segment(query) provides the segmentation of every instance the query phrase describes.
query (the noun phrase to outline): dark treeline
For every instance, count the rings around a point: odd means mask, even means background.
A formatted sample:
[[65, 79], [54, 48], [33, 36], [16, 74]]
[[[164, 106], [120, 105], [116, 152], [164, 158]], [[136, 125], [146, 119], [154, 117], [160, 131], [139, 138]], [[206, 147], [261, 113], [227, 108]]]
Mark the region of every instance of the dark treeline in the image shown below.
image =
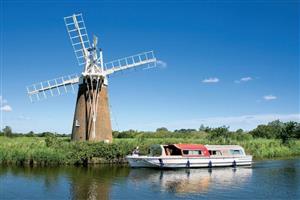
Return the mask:
[[182, 129], [171, 131], [164, 127], [159, 128], [154, 132], [148, 132], [131, 130], [125, 131], [113, 131], [113, 138], [205, 138], [215, 140], [220, 138], [224, 139], [243, 140], [249, 140], [255, 138], [275, 139], [279, 139], [285, 144], [291, 139], [300, 139], [300, 123], [292, 121], [288, 122], [283, 122], [276, 120], [264, 125], [259, 125], [254, 129], [250, 131], [245, 131], [241, 129], [234, 131], [230, 131], [229, 127], [225, 126], [214, 128], [208, 127], [203, 125], [202, 124], [198, 130], [194, 129]]
[[[245, 131], [241, 129], [234, 131], [230, 131], [228, 126], [225, 126], [214, 128], [202, 125], [200, 127], [198, 130], [194, 129], [180, 129], [171, 131], [164, 127], [158, 128], [154, 132], [146, 131], [127, 130], [125, 131], [113, 131], [113, 137], [116, 138], [176, 138], [205, 138], [210, 140], [225, 139], [229, 139], [241, 141], [244, 140], [250, 140], [255, 138], [276, 139], [280, 139], [283, 144], [288, 143], [289, 140], [294, 139], [300, 139], [300, 123], [292, 121], [288, 122], [283, 122], [276, 120], [264, 125], [259, 125], [254, 129], [250, 131]], [[0, 132], [0, 136], [14, 137], [18, 137], [22, 136], [31, 137], [70, 137], [70, 134], [61, 134], [49, 132], [35, 133], [32, 130], [28, 133], [13, 133], [12, 129], [8, 125]]]
[[70, 137], [70, 134], [62, 134], [50, 132], [47, 132], [35, 133], [32, 131], [31, 131], [27, 133], [16, 133], [12, 131], [11, 127], [7, 126], [1, 131], [0, 132], [0, 136], [15, 137], [24, 137], [22, 136], [31, 137], [49, 137], [47, 136], [53, 137], [51, 136], [60, 137]]

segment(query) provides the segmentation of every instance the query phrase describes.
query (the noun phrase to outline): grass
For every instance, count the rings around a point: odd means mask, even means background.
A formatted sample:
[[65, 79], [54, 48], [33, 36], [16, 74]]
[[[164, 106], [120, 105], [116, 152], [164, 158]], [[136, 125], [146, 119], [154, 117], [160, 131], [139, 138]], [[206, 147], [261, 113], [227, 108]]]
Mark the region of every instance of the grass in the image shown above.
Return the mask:
[[201, 138], [146, 138], [142, 137], [134, 138], [116, 138], [112, 144], [81, 142], [70, 142], [70, 138], [64, 137], [12, 137], [12, 138], [0, 136], [0, 163], [5, 164], [36, 165], [46, 166], [47, 165], [86, 165], [90, 163], [124, 163], [126, 155], [130, 153], [135, 146], [139, 146], [142, 153], [146, 154], [150, 145], [155, 144], [184, 143], [217, 144], [237, 144], [243, 146], [248, 154], [254, 155], [254, 159], [276, 158], [283, 157], [300, 156], [300, 140], [291, 140], [288, 145], [283, 145], [280, 140], [274, 139], [266, 139], [236, 140], [223, 138], [219, 138], [214, 140], [210, 140], [205, 137]]

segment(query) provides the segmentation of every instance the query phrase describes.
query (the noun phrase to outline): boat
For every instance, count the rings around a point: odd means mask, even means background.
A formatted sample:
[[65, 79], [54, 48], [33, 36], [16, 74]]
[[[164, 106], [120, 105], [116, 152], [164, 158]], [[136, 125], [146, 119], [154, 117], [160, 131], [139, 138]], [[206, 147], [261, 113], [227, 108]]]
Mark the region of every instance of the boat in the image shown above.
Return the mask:
[[130, 166], [134, 168], [142, 167], [159, 168], [209, 168], [213, 167], [246, 166], [250, 166], [252, 163], [252, 155], [247, 155], [242, 147], [238, 145], [213, 145], [191, 144], [171, 144], [169, 145], [158, 145], [154, 148], [150, 149], [150, 155], [143, 156], [136, 153], [136, 152], [131, 155], [126, 156]]

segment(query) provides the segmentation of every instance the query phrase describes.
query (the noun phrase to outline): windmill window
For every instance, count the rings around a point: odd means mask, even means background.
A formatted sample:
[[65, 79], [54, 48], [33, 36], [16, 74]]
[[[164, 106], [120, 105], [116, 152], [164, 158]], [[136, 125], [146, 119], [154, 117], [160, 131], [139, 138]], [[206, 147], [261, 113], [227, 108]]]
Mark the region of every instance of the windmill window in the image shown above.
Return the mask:
[[75, 122], [75, 126], [78, 127], [80, 127], [79, 121], [77, 119]]

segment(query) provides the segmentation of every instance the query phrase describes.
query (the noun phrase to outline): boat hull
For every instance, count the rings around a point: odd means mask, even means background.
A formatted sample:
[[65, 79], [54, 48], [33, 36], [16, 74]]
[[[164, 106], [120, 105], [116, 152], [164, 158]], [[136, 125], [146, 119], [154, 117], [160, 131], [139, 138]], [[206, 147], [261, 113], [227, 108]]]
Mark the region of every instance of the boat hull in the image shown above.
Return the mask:
[[203, 168], [218, 167], [241, 166], [248, 166], [252, 164], [252, 156], [234, 157], [208, 157], [210, 158], [204, 157], [200, 157], [195, 158], [178, 156], [159, 157], [141, 156], [128, 156], [126, 157], [128, 161], [130, 166], [136, 168], [140, 167], [163, 168]]

